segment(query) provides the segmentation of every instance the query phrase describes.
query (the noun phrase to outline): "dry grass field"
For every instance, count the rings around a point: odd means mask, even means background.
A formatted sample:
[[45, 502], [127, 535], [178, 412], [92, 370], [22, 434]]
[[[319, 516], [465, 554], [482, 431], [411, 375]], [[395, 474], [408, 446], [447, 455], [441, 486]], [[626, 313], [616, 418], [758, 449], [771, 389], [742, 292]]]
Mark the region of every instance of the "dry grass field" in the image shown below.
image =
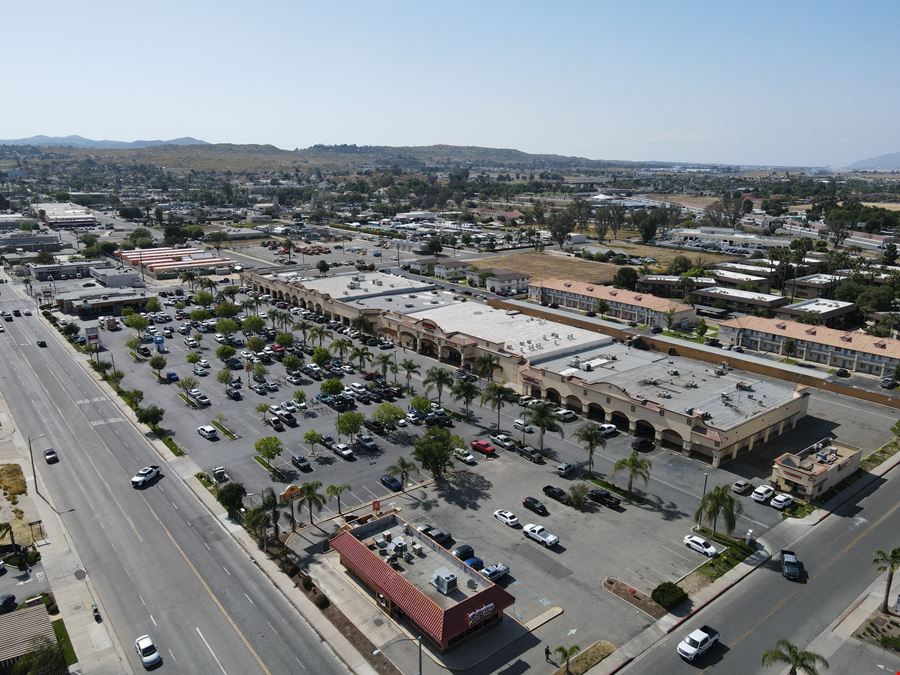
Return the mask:
[[637, 196], [650, 199], [675, 203], [688, 207], [701, 209], [718, 200], [714, 197], [683, 195], [675, 195], [652, 193], [650, 194], [642, 194]]
[[863, 205], [868, 206], [876, 207], [892, 211], [900, 211], [900, 203], [892, 203], [880, 202], [876, 203], [868, 202], [863, 202]]
[[657, 266], [671, 262], [677, 256], [685, 256], [692, 260], [700, 256], [709, 264], [737, 260], [736, 256], [692, 250], [685, 250], [670, 248], [665, 248], [634, 243], [616, 242], [608, 245], [615, 250], [623, 250], [634, 256], [645, 258], [652, 257], [658, 261]]
[[553, 252], [536, 252], [532, 251], [479, 259], [472, 264], [480, 268], [495, 268], [510, 271], [520, 271], [529, 274], [533, 279], [540, 280], [551, 278], [562, 278], [593, 283], [610, 283], [618, 267], [617, 265], [589, 261]]

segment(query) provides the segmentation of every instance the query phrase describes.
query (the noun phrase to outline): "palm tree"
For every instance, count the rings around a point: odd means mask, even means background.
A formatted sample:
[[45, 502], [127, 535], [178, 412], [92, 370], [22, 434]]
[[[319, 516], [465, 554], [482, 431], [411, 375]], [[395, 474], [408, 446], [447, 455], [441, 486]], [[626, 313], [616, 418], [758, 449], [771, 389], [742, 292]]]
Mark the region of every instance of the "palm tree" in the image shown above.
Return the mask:
[[454, 379], [450, 371], [445, 368], [435, 366], [427, 369], [423, 382], [425, 386], [426, 392], [430, 392], [432, 388], [437, 389], [438, 399], [438, 404], [441, 405], [442, 399], [442, 393], [445, 387], [449, 387], [453, 385]]
[[349, 359], [352, 362], [356, 361], [360, 370], [364, 369], [366, 364], [371, 362], [373, 358], [371, 351], [366, 347], [354, 347], [351, 352]]
[[881, 612], [888, 613], [889, 597], [894, 573], [900, 568], [900, 547], [895, 547], [888, 552], [881, 550], [876, 550], [873, 562], [880, 573], [887, 572], [887, 579], [884, 600], [881, 607]]
[[279, 539], [279, 522], [278, 499], [273, 489], [269, 487], [262, 490], [261, 496], [262, 502], [261, 501], [262, 508], [270, 513], [270, 520], [273, 528], [276, 541]]
[[256, 539], [259, 546], [263, 547], [263, 541], [266, 537], [268, 529], [271, 523], [270, 514], [266, 509], [261, 506], [260, 507], [252, 508], [247, 511], [244, 516], [244, 524], [247, 529]]
[[388, 371], [396, 373], [397, 369], [394, 355], [382, 353], [375, 357], [375, 363], [380, 371], [382, 378], [386, 379]]
[[372, 333], [372, 322], [364, 315], [360, 314], [351, 321], [350, 326], [354, 329], [364, 333]]
[[301, 320], [294, 323], [292, 329], [300, 331], [303, 338], [304, 343], [306, 343], [308, 333], [314, 328], [313, 324], [305, 320]]
[[651, 460], [640, 457], [636, 451], [633, 451], [630, 455], [619, 460], [614, 464], [613, 471], [614, 475], [620, 471], [626, 471], [628, 475], [628, 485], [627, 490], [630, 496], [632, 492], [633, 479], [638, 478], [643, 480], [645, 484], [649, 481], [649, 477], [652, 466]]
[[591, 423], [587, 423], [578, 428], [573, 435], [574, 439], [581, 443], [585, 448], [588, 455], [588, 473], [592, 475], [594, 453], [597, 448], [605, 448], [606, 444], [606, 439], [598, 425]]
[[193, 292], [194, 287], [196, 278], [196, 273], [193, 271], [184, 271], [179, 274], [179, 279], [183, 282], [188, 282], [190, 291]]
[[268, 313], [268, 318], [271, 322], [272, 328], [276, 328], [279, 323], [283, 321], [287, 316], [289, 320], [290, 315], [282, 310], [274, 309]]
[[469, 408], [472, 401], [478, 396], [479, 388], [473, 381], [467, 380], [457, 380], [453, 385], [451, 389], [451, 394], [455, 401], [463, 400], [467, 416], [469, 413]]
[[410, 388], [410, 383], [412, 375], [420, 373], [420, 365], [411, 359], [404, 359], [399, 365], [399, 369], [405, 373], [406, 379], [406, 387], [408, 391]]
[[507, 403], [511, 402], [515, 392], [509, 388], [490, 381], [483, 389], [481, 397], [481, 403], [497, 411], [497, 429], [500, 430], [500, 411]]
[[493, 381], [494, 371], [500, 368], [499, 358], [491, 354], [485, 353], [476, 358], [473, 364], [472, 370], [481, 378]]
[[776, 642], [776, 648], [768, 650], [763, 653], [761, 661], [762, 666], [783, 665], [788, 666], [790, 675], [797, 675], [801, 673], [805, 675], [819, 675], [818, 666], [828, 669], [829, 665], [825, 658], [814, 652], [801, 650], [788, 640], [781, 639]]
[[742, 513], [742, 504], [734, 498], [729, 486], [721, 485], [713, 488], [704, 495], [693, 517], [698, 523], [704, 519], [708, 522], [712, 522], [713, 533], [716, 533], [717, 518], [721, 515], [724, 519], [727, 531], [729, 535], [735, 528], [737, 515]]
[[403, 457], [399, 457], [396, 463], [387, 468], [387, 474], [391, 476], [397, 476], [403, 486], [403, 491], [405, 492], [407, 482], [412, 472], [417, 468], [415, 463]]
[[314, 325], [309, 331], [309, 337], [312, 342], [318, 341], [319, 346], [322, 346], [326, 337], [330, 336], [332, 334], [322, 325]]
[[310, 524], [313, 525], [313, 508], [315, 508], [316, 512], [319, 513], [326, 502], [326, 499], [319, 491], [322, 485], [321, 481], [311, 481], [303, 484], [301, 487], [303, 494], [302, 500], [307, 505], [309, 512]]
[[338, 503], [338, 510], [340, 515], [342, 513], [341, 498], [342, 493], [351, 489], [350, 484], [342, 484], [338, 485], [328, 485], [326, 489], [326, 494], [329, 499], [336, 498]]
[[555, 648], [554, 652], [560, 657], [560, 660], [565, 660], [566, 673], [570, 672], [569, 668], [570, 658], [580, 652], [580, 647], [577, 645], [573, 645], [569, 647], [563, 646], [562, 645]]
[[346, 353], [353, 349], [353, 344], [351, 341], [344, 338], [340, 338], [333, 341], [330, 346], [330, 349], [335, 352], [343, 359]]
[[563, 435], [564, 432], [555, 413], [556, 407], [551, 403], [546, 401], [542, 401], [537, 404], [529, 408], [525, 412], [525, 421], [540, 429], [540, 451], [542, 456], [544, 445], [544, 439], [546, 431], [557, 432]]

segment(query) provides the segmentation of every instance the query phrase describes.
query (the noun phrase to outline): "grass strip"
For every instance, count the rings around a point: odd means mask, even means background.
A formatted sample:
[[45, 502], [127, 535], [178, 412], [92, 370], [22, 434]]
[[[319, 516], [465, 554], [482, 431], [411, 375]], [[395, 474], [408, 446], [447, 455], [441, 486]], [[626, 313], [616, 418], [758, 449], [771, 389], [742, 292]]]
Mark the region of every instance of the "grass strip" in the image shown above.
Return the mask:
[[52, 625], [57, 642], [62, 648], [67, 666], [75, 664], [78, 660], [63, 619], [52, 620]]
[[637, 504], [645, 504], [645, 498], [633, 494], [630, 494], [625, 490], [613, 484], [594, 476], [589, 476], [585, 475], [585, 480], [593, 483], [600, 487], [604, 488], [620, 496], [630, 502]]
[[237, 435], [235, 434], [221, 423], [215, 420], [211, 420], [211, 424], [229, 440], [237, 440]]

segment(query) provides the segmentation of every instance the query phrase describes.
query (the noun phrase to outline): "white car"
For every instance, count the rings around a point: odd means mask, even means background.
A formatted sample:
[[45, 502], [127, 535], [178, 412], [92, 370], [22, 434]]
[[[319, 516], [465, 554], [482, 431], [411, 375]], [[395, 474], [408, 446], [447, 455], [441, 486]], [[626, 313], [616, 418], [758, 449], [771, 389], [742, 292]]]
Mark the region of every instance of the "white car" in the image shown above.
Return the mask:
[[534, 429], [532, 425], [528, 424], [523, 418], [518, 418], [514, 420], [513, 425], [515, 429], [520, 430], [527, 434], [533, 433]]
[[716, 556], [720, 552], [711, 543], [701, 537], [694, 535], [686, 535], [683, 540], [684, 545], [711, 558]]
[[334, 453], [348, 460], [353, 458], [354, 454], [352, 450], [348, 444], [339, 443], [334, 445], [333, 449]]
[[298, 411], [296, 404], [290, 401], [285, 401], [280, 404], [281, 409], [287, 412], [294, 413]]
[[204, 425], [197, 428], [198, 434], [205, 438], [209, 440], [216, 440], [218, 437], [216, 428], [210, 425]]
[[771, 485], [763, 484], [754, 489], [751, 495], [753, 500], [760, 503], [764, 503], [775, 494], [775, 490]]
[[193, 373], [198, 376], [207, 376], [209, 372], [207, 369], [198, 364], [196, 364], [193, 369]]
[[782, 510], [790, 506], [794, 503], [794, 498], [788, 494], [779, 493], [774, 496], [769, 505], [779, 510]]
[[220, 333], [216, 333], [213, 337], [214, 341], [218, 343], [222, 344], [226, 342], [226, 339], [224, 335]]
[[240, 356], [246, 360], [250, 359], [254, 356], [253, 353], [248, 350], [243, 350], [240, 352]]
[[204, 368], [209, 369], [211, 368], [210, 362], [206, 359], [202, 358], [197, 361], [197, 365]]
[[598, 425], [598, 426], [603, 436], [610, 436], [614, 435], [618, 432], [618, 428], [613, 424], [606, 423]]
[[508, 526], [513, 527], [517, 526], [519, 522], [517, 517], [509, 510], [500, 509], [493, 512], [493, 514], [495, 519]]
[[500, 447], [504, 449], [511, 449], [515, 448], [515, 443], [512, 438], [507, 435], [503, 434], [496, 434], [490, 436], [490, 440], [495, 446]]
[[148, 669], [159, 664], [162, 659], [159, 652], [151, 638], [147, 634], [137, 638], [134, 643], [135, 649], [144, 667]]

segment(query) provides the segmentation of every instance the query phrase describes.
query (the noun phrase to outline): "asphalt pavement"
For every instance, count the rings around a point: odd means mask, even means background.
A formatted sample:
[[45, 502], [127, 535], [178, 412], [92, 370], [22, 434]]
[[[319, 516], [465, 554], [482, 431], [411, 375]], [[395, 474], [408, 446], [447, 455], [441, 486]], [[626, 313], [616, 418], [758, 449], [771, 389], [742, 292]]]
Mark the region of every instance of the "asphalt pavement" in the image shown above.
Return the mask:
[[[42, 489], [60, 512], [99, 595], [102, 609], [135, 670], [141, 669], [131, 644], [136, 636], [149, 632], [157, 640], [167, 668], [175, 672], [224, 673], [345, 672], [287, 602], [230, 539], [220, 524], [195, 498], [181, 480], [163, 466], [163, 476], [151, 487], [138, 491], [130, 487], [130, 477], [142, 466], [162, 463], [140, 431], [126, 419], [95, 381], [74, 361], [71, 353], [38, 315], [5, 323], [6, 333], [0, 340], [0, 357], [6, 365], [0, 380], [12, 413], [24, 435], [32, 437]], [[58, 450], [61, 462], [46, 466], [39, 455], [46, 446]], [[36, 339], [46, 339], [48, 348], [36, 347]]]

